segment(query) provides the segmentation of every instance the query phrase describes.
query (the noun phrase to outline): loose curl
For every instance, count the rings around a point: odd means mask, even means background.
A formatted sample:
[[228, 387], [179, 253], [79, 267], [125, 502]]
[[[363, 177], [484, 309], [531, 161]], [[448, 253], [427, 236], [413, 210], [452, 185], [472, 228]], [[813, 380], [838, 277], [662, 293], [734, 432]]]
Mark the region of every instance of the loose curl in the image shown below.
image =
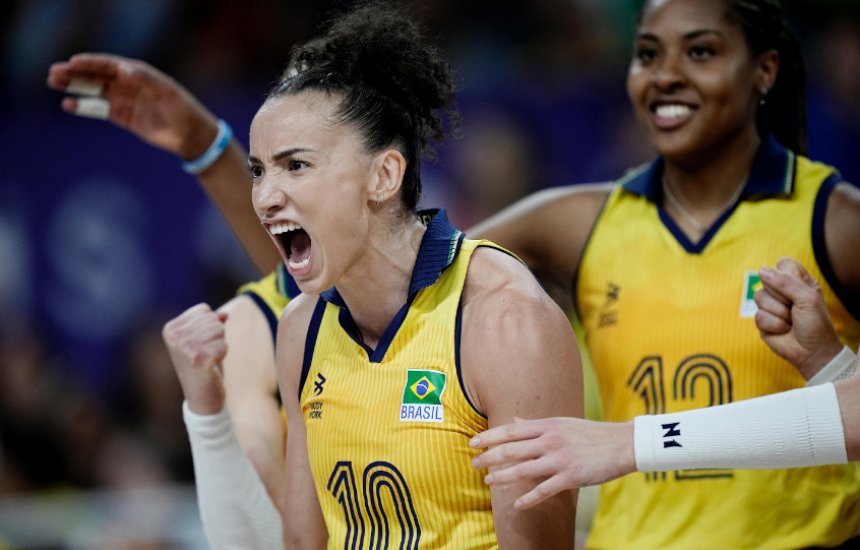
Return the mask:
[[436, 48], [427, 43], [415, 24], [402, 10], [384, 2], [370, 2], [332, 19], [327, 31], [319, 38], [293, 50], [291, 65], [267, 96], [266, 101], [288, 94], [295, 94], [310, 89], [343, 96], [335, 115], [338, 122], [355, 125], [363, 135], [365, 147], [371, 152], [394, 146], [404, 155], [407, 164], [401, 194], [404, 205], [411, 211], [416, 210], [421, 191], [420, 163], [423, 156], [434, 154], [429, 142], [439, 142], [445, 137], [447, 123], [452, 130], [458, 125], [459, 117], [452, 105], [455, 93], [449, 65], [440, 56]]

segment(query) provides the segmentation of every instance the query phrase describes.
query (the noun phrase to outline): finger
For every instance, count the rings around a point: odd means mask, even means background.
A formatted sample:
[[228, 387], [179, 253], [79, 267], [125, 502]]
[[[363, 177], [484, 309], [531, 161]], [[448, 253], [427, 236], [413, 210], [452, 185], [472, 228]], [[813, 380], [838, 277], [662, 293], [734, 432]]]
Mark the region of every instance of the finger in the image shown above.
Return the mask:
[[788, 323], [782, 318], [773, 315], [766, 311], [760, 309], [755, 315], [755, 323], [759, 331], [766, 335], [776, 335], [788, 333], [791, 329], [792, 325]]
[[489, 468], [535, 458], [541, 455], [543, 451], [537, 443], [533, 440], [509, 442], [496, 446], [476, 457], [471, 461], [474, 468]]
[[561, 476], [556, 475], [539, 484], [533, 489], [516, 500], [514, 504], [515, 508], [522, 510], [532, 507], [561, 492], [572, 488], [567, 486]]
[[808, 286], [820, 291], [820, 286], [818, 282], [801, 263], [794, 259], [789, 257], [782, 257], [777, 262], [777, 270], [790, 275], [799, 279]]
[[520, 420], [515, 422], [496, 427], [476, 435], [470, 441], [470, 445], [474, 448], [486, 448], [503, 443], [538, 437], [543, 433], [543, 423], [539, 420]]
[[559, 472], [551, 467], [548, 460], [543, 457], [538, 459], [525, 461], [488, 473], [485, 477], [485, 482], [489, 485], [503, 485], [538, 478], [545, 478], [556, 474]]
[[767, 288], [762, 288], [754, 293], [754, 301], [759, 309], [762, 309], [770, 313], [787, 321], [791, 321], [791, 302], [786, 303], [786, 298], [778, 295], [772, 292]]
[[817, 289], [810, 286], [797, 277], [780, 271], [765, 267], [760, 270], [760, 276], [763, 283], [771, 292], [777, 295], [781, 295], [791, 300], [795, 304], [808, 304], [813, 303], [821, 298]]

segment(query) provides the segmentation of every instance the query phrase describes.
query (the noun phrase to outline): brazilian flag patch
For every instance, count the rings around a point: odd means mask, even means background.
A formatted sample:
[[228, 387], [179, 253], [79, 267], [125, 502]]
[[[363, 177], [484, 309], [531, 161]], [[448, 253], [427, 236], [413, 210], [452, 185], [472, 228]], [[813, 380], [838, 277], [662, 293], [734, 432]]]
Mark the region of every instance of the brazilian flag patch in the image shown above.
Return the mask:
[[430, 370], [409, 369], [404, 387], [400, 413], [400, 421], [427, 422], [443, 422], [443, 410], [441, 399], [446, 383], [446, 373]]
[[740, 317], [754, 317], [758, 309], [754, 301], [755, 292], [764, 286], [757, 271], [750, 271], [745, 273], [744, 279], [740, 312]]

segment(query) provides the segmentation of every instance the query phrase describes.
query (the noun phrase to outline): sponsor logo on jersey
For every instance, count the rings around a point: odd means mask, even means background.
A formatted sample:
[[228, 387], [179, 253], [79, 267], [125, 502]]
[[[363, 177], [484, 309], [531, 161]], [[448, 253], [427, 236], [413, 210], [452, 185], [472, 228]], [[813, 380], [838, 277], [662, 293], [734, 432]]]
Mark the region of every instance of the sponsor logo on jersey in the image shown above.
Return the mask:
[[599, 315], [598, 327], [601, 328], [617, 324], [618, 320], [618, 302], [620, 294], [620, 286], [608, 280], [607, 285], [605, 301], [601, 308]]
[[744, 274], [743, 288], [740, 309], [740, 317], [745, 318], [754, 317], [758, 309], [754, 301], [755, 292], [760, 289], [763, 285], [757, 271], [749, 271]]
[[446, 385], [446, 374], [438, 371], [428, 370], [409, 369], [404, 387], [400, 411], [400, 421], [423, 422], [443, 422], [443, 407], [441, 403], [441, 397]]

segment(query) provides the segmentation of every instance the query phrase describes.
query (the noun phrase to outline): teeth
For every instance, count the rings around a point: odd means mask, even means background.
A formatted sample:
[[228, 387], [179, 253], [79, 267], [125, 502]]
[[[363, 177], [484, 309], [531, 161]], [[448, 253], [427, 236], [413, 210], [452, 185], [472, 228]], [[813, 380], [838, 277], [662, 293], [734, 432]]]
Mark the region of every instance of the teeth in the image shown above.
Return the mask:
[[291, 260], [288, 259], [288, 263], [289, 267], [295, 270], [297, 270], [301, 269], [305, 267], [309, 264], [310, 259], [309, 257], [299, 262], [295, 262]]
[[676, 104], [670, 105], [660, 105], [655, 110], [656, 115], [662, 118], [681, 118], [689, 114], [690, 110], [688, 106]]
[[298, 229], [302, 229], [301, 226], [293, 222], [283, 222], [281, 223], [274, 224], [269, 227], [269, 232], [273, 235], [277, 235], [293, 231]]

